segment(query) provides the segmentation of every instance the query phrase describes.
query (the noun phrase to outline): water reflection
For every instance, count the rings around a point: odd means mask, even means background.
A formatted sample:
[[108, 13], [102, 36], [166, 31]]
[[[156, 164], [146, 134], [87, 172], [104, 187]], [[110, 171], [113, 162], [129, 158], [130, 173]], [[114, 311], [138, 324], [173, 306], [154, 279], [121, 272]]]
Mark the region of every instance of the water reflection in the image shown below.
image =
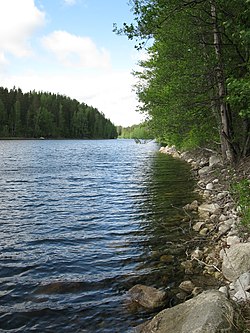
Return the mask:
[[194, 186], [194, 179], [192, 179], [189, 166], [184, 162], [174, 159], [170, 156], [158, 153], [154, 159], [146, 181], [147, 185], [145, 190], [147, 199], [143, 201], [143, 205], [140, 207], [142, 219], [140, 223], [140, 229], [145, 238], [144, 242], [140, 242], [143, 247], [143, 253], [140, 259], [141, 262], [137, 265], [137, 269], [140, 273], [140, 282], [158, 287], [167, 288], [178, 284], [183, 277], [183, 273], [180, 267], [180, 263], [185, 257], [186, 246], [184, 246], [185, 242], [192, 237], [192, 232], [189, 225], [185, 220], [185, 214], [182, 208], [186, 203], [190, 202], [196, 198], [196, 194], [192, 191]]

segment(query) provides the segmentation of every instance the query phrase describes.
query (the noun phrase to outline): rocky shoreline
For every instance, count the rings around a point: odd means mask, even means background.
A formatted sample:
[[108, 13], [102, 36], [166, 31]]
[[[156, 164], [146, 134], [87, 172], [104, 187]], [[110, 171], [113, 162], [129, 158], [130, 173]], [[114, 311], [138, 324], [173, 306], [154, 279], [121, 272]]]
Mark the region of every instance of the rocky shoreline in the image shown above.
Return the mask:
[[[230, 194], [229, 187], [233, 179], [239, 177], [239, 173], [234, 169], [228, 166], [224, 166], [219, 155], [209, 149], [200, 149], [195, 151], [180, 153], [173, 147], [161, 147], [160, 152], [172, 155], [175, 158], [180, 158], [191, 165], [192, 171], [197, 179], [197, 186], [195, 190], [199, 193], [200, 200], [196, 200], [183, 207], [192, 228], [197, 233], [198, 245], [191, 253], [187, 253], [187, 259], [181, 263], [185, 271], [185, 276], [189, 277], [179, 285], [179, 292], [175, 295], [182, 303], [171, 308], [163, 310], [150, 321], [137, 327], [134, 331], [142, 333], [165, 333], [185, 333], [194, 332], [198, 333], [237, 332], [243, 332], [240, 328], [243, 324], [246, 328], [245, 318], [241, 318], [240, 307], [250, 301], [250, 239], [248, 233], [240, 231], [240, 211]], [[149, 289], [151, 294], [147, 295], [147, 286], [138, 286], [133, 288], [138, 292], [131, 295], [139, 304], [141, 299], [145, 303], [153, 304], [154, 290], [156, 295], [155, 304], [158, 305], [160, 294], [160, 301], [164, 298], [163, 294], [154, 288]], [[205, 290], [202, 285], [196, 283], [195, 276], [198, 270], [205, 280], [213, 278], [217, 282]]]

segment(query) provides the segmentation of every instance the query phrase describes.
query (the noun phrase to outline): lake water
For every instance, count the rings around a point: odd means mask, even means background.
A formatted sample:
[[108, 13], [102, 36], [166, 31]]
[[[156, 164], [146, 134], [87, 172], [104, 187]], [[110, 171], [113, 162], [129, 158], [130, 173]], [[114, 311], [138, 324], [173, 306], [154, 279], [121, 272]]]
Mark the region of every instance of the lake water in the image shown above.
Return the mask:
[[138, 282], [166, 289], [173, 287], [178, 282], [179, 270], [179, 262], [185, 254], [181, 244], [187, 237], [188, 222], [181, 222], [183, 215], [181, 207], [193, 199], [193, 183], [188, 165], [158, 152], [159, 147], [155, 143], [137, 144], [132, 140], [109, 140], [92, 141], [70, 140], [43, 140], [15, 141], [0, 141], [0, 332], [36, 332], [40, 333], [113, 332], [128, 332], [151, 314], [132, 311], [126, 304], [126, 291]]

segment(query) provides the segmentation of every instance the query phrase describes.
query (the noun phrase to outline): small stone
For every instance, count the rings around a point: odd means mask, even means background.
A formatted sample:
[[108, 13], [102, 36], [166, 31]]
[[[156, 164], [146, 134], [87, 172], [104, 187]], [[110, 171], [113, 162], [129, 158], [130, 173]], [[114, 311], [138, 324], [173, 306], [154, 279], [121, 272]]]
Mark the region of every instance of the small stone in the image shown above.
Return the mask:
[[204, 176], [210, 172], [211, 170], [212, 169], [208, 166], [206, 166], [202, 168], [198, 171], [198, 173], [200, 177]]
[[223, 208], [224, 208], [224, 212], [227, 212], [233, 208], [233, 203], [228, 202], [228, 203], [225, 204]]
[[225, 233], [231, 229], [231, 226], [224, 224], [223, 224], [219, 226], [219, 232], [220, 234], [224, 234]]
[[217, 260], [215, 259], [216, 255], [214, 251], [213, 251], [207, 254], [207, 262], [209, 260], [210, 263], [212, 263]]
[[237, 236], [238, 235], [238, 231], [235, 227], [234, 225], [230, 231], [229, 230], [228, 236]]
[[174, 258], [174, 256], [172, 255], [163, 255], [160, 257], [160, 261], [165, 263], [169, 263], [173, 262]]
[[195, 200], [190, 204], [189, 208], [190, 206], [190, 210], [197, 211], [198, 207], [198, 202], [199, 201]]
[[227, 286], [223, 286], [219, 288], [219, 291], [226, 295], [228, 298], [228, 290]]
[[210, 192], [209, 190], [205, 190], [203, 194], [204, 197], [207, 198], [209, 197], [211, 193]]
[[207, 273], [211, 275], [212, 274], [215, 272], [215, 268], [213, 267], [207, 267]]
[[219, 183], [219, 179], [214, 179], [213, 182], [213, 184], [218, 184]]
[[166, 297], [166, 293], [153, 287], [137, 284], [128, 291], [128, 295], [130, 296], [132, 302], [135, 302], [146, 308], [153, 309], [163, 305]]
[[208, 254], [210, 250], [209, 247], [204, 247], [203, 249], [203, 253], [207, 255]]
[[229, 219], [224, 221], [223, 223], [226, 225], [230, 226], [231, 227], [235, 224], [235, 220], [231, 218]]
[[219, 221], [224, 221], [228, 218], [223, 214], [221, 214], [219, 218]]
[[209, 230], [208, 228], [204, 228], [200, 230], [199, 234], [203, 236], [208, 235], [206, 234], [210, 231]]
[[187, 205], [183, 206], [183, 209], [187, 211], [192, 210], [190, 208], [190, 204], [185, 204]]
[[198, 211], [201, 218], [206, 218], [213, 214], [218, 214], [220, 211], [220, 207], [217, 203], [213, 203], [209, 204], [205, 203], [198, 207]]
[[206, 158], [202, 158], [199, 163], [200, 163], [200, 165], [201, 167], [209, 165], [208, 164], [208, 160]]
[[208, 224], [206, 224], [206, 227], [210, 230], [208, 231], [212, 231], [214, 228], [214, 224], [210, 223]]
[[181, 266], [185, 269], [185, 273], [188, 274], [193, 274], [193, 262], [191, 260], [187, 260], [183, 262], [181, 262]]
[[235, 236], [228, 236], [227, 239], [227, 245], [231, 246], [236, 244], [240, 243], [240, 238], [238, 236], [234, 235]]
[[196, 162], [192, 162], [191, 165], [193, 169], [194, 170], [198, 170], [199, 168], [199, 164]]
[[214, 276], [217, 280], [221, 279], [222, 275], [219, 271], [215, 271]]
[[180, 156], [179, 152], [175, 151], [177, 152], [173, 152], [172, 155], [174, 158], [180, 158]]
[[206, 186], [206, 190], [210, 190], [211, 191], [212, 190], [214, 186], [213, 187], [213, 183], [208, 183]]
[[233, 282], [232, 281], [229, 285], [229, 289], [230, 291], [234, 291], [235, 290], [235, 286]]
[[215, 214], [213, 214], [210, 216], [210, 220], [213, 221], [217, 220], [218, 218], [219, 217]]
[[200, 231], [200, 229], [206, 224], [203, 222], [198, 222], [193, 226], [193, 230], [194, 230], [198, 232]]
[[187, 204], [182, 208], [189, 211], [197, 211], [198, 207], [198, 201], [196, 200], [195, 199], [192, 203], [188, 204]]
[[176, 296], [179, 300], [183, 300], [182, 301], [186, 299], [188, 295], [186, 292], [182, 291], [178, 293], [177, 292]]
[[211, 167], [217, 165], [221, 163], [221, 158], [218, 156], [214, 155], [210, 157], [209, 160], [209, 166]]
[[194, 297], [202, 293], [203, 292], [203, 288], [199, 287], [195, 287], [192, 291], [192, 294]]
[[191, 293], [195, 287], [195, 285], [191, 282], [193, 281], [188, 280], [187, 281], [183, 281], [179, 286], [180, 289], [188, 293]]
[[203, 255], [203, 252], [197, 248], [197, 249], [194, 250], [191, 254], [191, 259], [201, 259]]

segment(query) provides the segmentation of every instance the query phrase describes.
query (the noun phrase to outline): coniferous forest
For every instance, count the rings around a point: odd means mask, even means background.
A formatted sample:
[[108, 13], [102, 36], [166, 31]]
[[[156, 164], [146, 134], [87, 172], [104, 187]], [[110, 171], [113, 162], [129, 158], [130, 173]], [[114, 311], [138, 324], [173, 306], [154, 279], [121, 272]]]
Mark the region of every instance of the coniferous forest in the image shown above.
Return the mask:
[[37, 138], [41, 137], [48, 138], [65, 138], [88, 139], [110, 139], [117, 138], [117, 134], [116, 127], [100, 112], [95, 108], [65, 96], [44, 92], [33, 92], [23, 93], [21, 89], [14, 88], [9, 90], [0, 86], [0, 137], [5, 138]]

